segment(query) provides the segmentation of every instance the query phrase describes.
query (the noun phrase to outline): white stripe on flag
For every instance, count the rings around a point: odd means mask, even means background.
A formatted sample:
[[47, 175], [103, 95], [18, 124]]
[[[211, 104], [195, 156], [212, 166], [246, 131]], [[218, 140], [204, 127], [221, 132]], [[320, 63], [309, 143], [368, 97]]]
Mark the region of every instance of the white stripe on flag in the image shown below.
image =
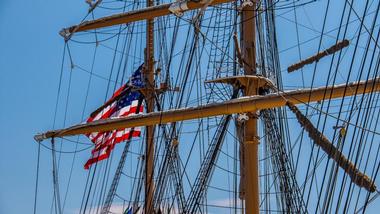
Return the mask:
[[116, 106], [117, 102], [113, 102], [113, 103], [109, 105], [106, 107], [96, 115], [92, 121], [95, 121], [100, 119], [104, 114], [108, 113], [108, 111], [109, 111]]

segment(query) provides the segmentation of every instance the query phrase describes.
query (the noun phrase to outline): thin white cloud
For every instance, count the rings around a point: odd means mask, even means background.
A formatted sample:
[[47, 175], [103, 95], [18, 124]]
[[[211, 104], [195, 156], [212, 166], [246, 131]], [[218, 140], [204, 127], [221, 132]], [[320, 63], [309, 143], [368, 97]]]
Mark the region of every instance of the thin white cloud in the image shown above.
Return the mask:
[[[119, 204], [115, 203], [117, 204], [113, 204], [110, 208], [110, 213], [121, 214], [127, 209], [127, 205]], [[102, 207], [103, 206], [94, 206], [96, 207], [91, 207], [87, 209], [86, 214], [97, 214], [101, 211]], [[71, 212], [73, 214], [77, 214], [81, 211], [78, 209], [76, 209]]]

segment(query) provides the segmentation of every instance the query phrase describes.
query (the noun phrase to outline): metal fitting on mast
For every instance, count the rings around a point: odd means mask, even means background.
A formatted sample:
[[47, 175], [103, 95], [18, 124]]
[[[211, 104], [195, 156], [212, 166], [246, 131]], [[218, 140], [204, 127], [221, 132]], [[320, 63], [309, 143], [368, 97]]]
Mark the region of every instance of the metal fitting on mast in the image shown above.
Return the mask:
[[187, 5], [187, 1], [178, 1], [173, 3], [172, 3], [169, 8], [169, 11], [175, 15], [179, 17], [182, 17], [183, 16], [183, 12], [184, 12], [189, 9]]

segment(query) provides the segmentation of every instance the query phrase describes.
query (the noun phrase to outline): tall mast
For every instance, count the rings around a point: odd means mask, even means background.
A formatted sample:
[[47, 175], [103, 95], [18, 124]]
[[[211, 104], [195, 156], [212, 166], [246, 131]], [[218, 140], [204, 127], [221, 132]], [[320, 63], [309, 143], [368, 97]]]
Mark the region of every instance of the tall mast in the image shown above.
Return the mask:
[[[154, 18], [151, 18], [146, 21], [147, 28], [146, 31], [146, 40], [145, 63], [144, 75], [146, 82], [146, 93], [145, 93], [147, 109], [147, 113], [154, 111], [155, 102], [154, 93], [155, 95], [154, 86], [155, 86], [154, 81]], [[153, 201], [153, 196], [154, 184], [153, 180], [154, 174], [154, 126], [146, 126], [146, 136], [145, 167], [145, 202], [144, 207], [145, 213], [153, 213], [154, 208], [152, 207]], [[153, 6], [153, 0], [147, 0], [147, 7]]]
[[[259, 184], [258, 153], [259, 140], [257, 132], [257, 119], [256, 110], [248, 114], [249, 118], [245, 123], [243, 128], [244, 132], [243, 145], [243, 162], [242, 173], [243, 177], [241, 180], [241, 185], [243, 185], [243, 192], [242, 196], [245, 201], [245, 213], [259, 213]], [[241, 18], [241, 43], [244, 66], [243, 66], [245, 75], [257, 75], [256, 66], [256, 36], [255, 34], [256, 4], [254, 0], [251, 5], [248, 5], [243, 8]], [[244, 93], [245, 96], [258, 95], [258, 84], [252, 83], [246, 86]]]

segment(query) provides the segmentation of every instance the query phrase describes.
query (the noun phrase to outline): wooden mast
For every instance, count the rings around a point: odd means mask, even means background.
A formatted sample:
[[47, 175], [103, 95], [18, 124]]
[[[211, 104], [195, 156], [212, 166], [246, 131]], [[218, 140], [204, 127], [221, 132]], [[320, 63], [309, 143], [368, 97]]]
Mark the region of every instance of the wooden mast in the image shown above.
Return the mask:
[[[145, 80], [145, 96], [147, 108], [147, 113], [153, 112], [155, 105], [155, 93], [154, 70], [154, 17], [146, 20], [146, 39], [145, 62], [144, 76]], [[151, 126], [146, 126], [145, 133], [146, 140], [145, 163], [145, 195], [144, 212], [147, 214], [154, 212], [153, 202], [154, 180], [153, 182], [154, 174], [154, 147], [155, 149], [154, 140], [154, 125], [149, 125]], [[153, 0], [147, 0], [147, 8], [152, 7], [154, 3]]]
[[[259, 140], [257, 132], [257, 117], [256, 110], [255, 110], [248, 113], [248, 120], [243, 124], [244, 135], [242, 145], [243, 145], [242, 166], [241, 168], [243, 171], [240, 185], [243, 185], [241, 196], [245, 203], [245, 213], [259, 213], [259, 182], [258, 153]], [[243, 8], [241, 16], [241, 39], [242, 55], [244, 64], [243, 66], [245, 75], [257, 75], [256, 64], [256, 35], [255, 31], [256, 9], [256, 2], [254, 1], [250, 4], [249, 4]], [[258, 84], [252, 83], [245, 85], [245, 90], [243, 91], [245, 96], [258, 95]]]

